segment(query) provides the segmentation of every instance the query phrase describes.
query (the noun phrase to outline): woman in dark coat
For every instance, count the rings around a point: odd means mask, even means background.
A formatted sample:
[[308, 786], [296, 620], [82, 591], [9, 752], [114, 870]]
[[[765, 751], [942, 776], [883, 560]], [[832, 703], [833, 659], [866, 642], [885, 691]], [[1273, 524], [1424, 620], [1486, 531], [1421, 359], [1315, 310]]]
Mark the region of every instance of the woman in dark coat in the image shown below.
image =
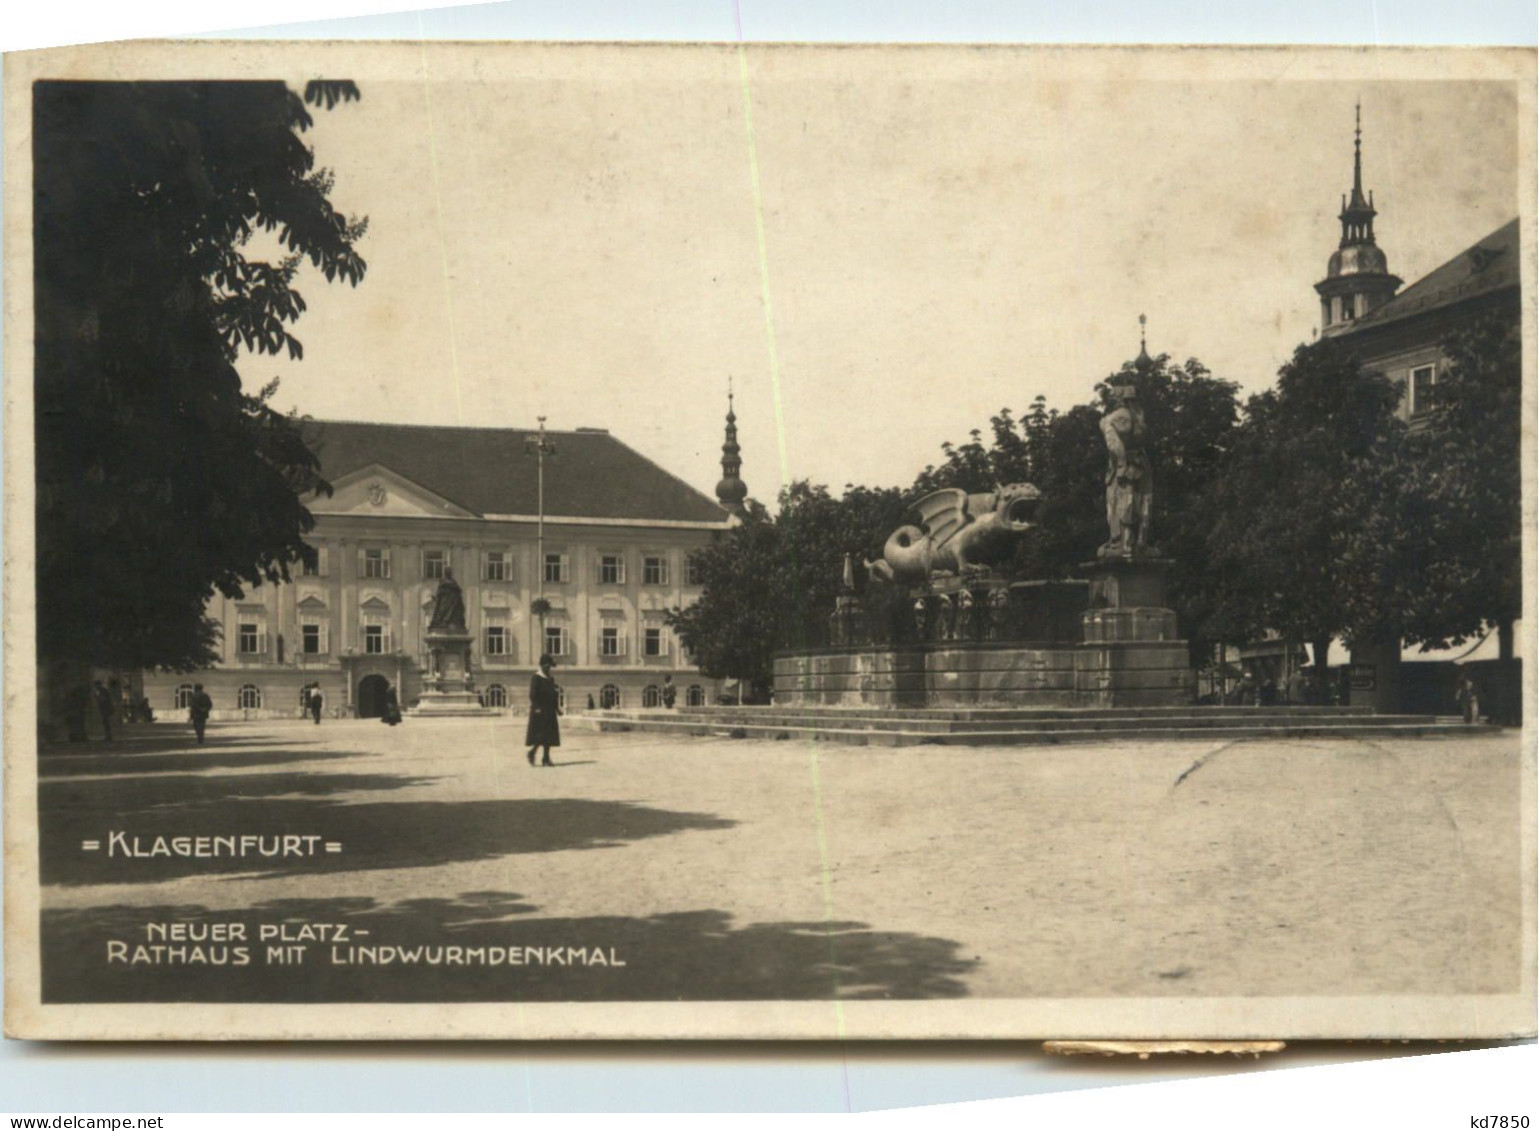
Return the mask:
[[535, 765], [536, 748], [544, 747], [542, 766], [551, 766], [550, 751], [551, 746], [560, 746], [559, 715], [559, 689], [550, 673], [555, 661], [546, 653], [539, 658], [539, 670], [532, 677], [530, 688], [530, 708], [525, 741], [529, 748], [527, 756], [530, 764]]
[[394, 686], [388, 683], [384, 697], [384, 704], [381, 718], [384, 723], [391, 726], [398, 725], [402, 722], [402, 716], [400, 710], [398, 693]]

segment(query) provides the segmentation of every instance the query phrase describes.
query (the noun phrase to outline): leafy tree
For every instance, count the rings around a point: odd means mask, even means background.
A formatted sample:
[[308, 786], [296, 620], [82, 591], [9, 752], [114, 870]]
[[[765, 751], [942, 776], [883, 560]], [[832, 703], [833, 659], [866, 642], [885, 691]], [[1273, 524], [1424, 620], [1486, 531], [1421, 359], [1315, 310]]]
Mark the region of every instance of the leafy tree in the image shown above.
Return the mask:
[[1512, 622], [1521, 616], [1521, 348], [1516, 320], [1492, 315], [1453, 334], [1441, 347], [1447, 364], [1440, 375], [1433, 407], [1406, 431], [1360, 464], [1341, 492], [1342, 498], [1367, 497], [1375, 502], [1361, 523], [1346, 528], [1342, 550], [1343, 568], [1352, 579], [1350, 612], [1355, 633], [1366, 638], [1400, 639], [1432, 649], [1457, 645], [1495, 626], [1502, 634], [1505, 652]]
[[1386, 465], [1401, 442], [1403, 426], [1395, 414], [1400, 388], [1378, 372], [1364, 369], [1344, 343], [1326, 339], [1300, 347], [1280, 371], [1277, 387], [1251, 398], [1227, 460], [1208, 470], [1211, 485], [1195, 512], [1204, 526], [1213, 621], [1229, 639], [1259, 636], [1270, 629], [1311, 644], [1316, 665], [1328, 664], [1330, 640], [1337, 635], [1360, 636], [1369, 627], [1362, 622], [1358, 585], [1365, 581], [1343, 556], [1348, 543], [1379, 520], [1384, 510], [1365, 470]]
[[742, 522], [691, 555], [702, 586], [702, 596], [688, 608], [671, 610], [666, 617], [699, 669], [711, 678], [738, 679], [756, 690], [766, 690], [772, 685], [773, 655], [779, 646], [777, 608], [785, 596], [777, 591], [780, 538], [775, 524], [761, 503], [748, 499]]
[[673, 610], [668, 619], [707, 676], [745, 680], [762, 696], [771, 687], [775, 651], [821, 645], [826, 641], [828, 622], [842, 583], [844, 554], [849, 553], [857, 559], [879, 556], [884, 539], [903, 521], [906, 508], [900, 491], [849, 486], [842, 497], [834, 497], [826, 487], [799, 481], [782, 490], [773, 519], [758, 502], [752, 502], [744, 521], [695, 555], [695, 565], [703, 586], [701, 598], [689, 608]]
[[[275, 384], [245, 394], [236, 364], [241, 352], [302, 354], [290, 328], [306, 307], [294, 281], [306, 259], [328, 279], [358, 284], [366, 268], [356, 249], [366, 224], [340, 215], [328, 200], [334, 183], [300, 135], [313, 123], [304, 99], [279, 82], [39, 83], [33, 86], [37, 595], [37, 646], [44, 682], [64, 691], [91, 667], [188, 669], [210, 662], [218, 637], [203, 608], [215, 590], [237, 597], [245, 586], [287, 579], [289, 563], [310, 556], [301, 538], [314, 524], [298, 495], [325, 487], [296, 420], [271, 409]], [[351, 82], [317, 82], [306, 90], [308, 101], [330, 105], [359, 97]]]

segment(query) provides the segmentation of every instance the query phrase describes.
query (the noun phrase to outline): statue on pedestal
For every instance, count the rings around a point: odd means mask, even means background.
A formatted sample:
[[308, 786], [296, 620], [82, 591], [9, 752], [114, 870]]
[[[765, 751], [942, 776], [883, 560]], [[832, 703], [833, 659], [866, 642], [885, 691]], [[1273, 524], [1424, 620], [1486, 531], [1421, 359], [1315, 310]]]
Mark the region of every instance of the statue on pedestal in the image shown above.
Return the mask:
[[1128, 556], [1149, 548], [1153, 491], [1151, 460], [1146, 445], [1146, 428], [1142, 409], [1137, 402], [1135, 387], [1125, 385], [1112, 387], [1112, 407], [1099, 423], [1109, 453], [1105, 478], [1107, 518], [1110, 538], [1097, 554], [1101, 557]]
[[463, 634], [467, 632], [465, 607], [462, 589], [454, 579], [450, 569], [446, 569], [436, 591], [428, 631], [432, 633]]

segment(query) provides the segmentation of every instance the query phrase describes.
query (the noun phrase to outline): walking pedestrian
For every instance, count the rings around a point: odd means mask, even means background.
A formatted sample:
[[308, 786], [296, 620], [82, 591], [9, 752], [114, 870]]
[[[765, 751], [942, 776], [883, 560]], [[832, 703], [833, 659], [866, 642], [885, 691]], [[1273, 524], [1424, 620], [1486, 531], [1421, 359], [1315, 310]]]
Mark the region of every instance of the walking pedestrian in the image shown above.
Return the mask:
[[398, 693], [394, 686], [388, 683], [384, 695], [384, 703], [382, 715], [382, 721], [387, 725], [392, 726], [399, 725], [403, 719], [400, 711]]
[[313, 718], [314, 725], [320, 725], [321, 717], [324, 704], [324, 698], [319, 683], [315, 682], [311, 684], [308, 702], [309, 712]]
[[212, 708], [212, 699], [204, 692], [202, 683], [195, 683], [193, 693], [189, 707], [190, 719], [195, 731], [197, 743], [201, 745], [204, 743], [206, 725]]
[[530, 709], [525, 742], [529, 747], [527, 757], [531, 766], [535, 765], [536, 749], [543, 747], [543, 759], [540, 765], [551, 767], [550, 748], [560, 746], [559, 715], [559, 689], [551, 673], [555, 661], [548, 653], [539, 657], [539, 670], [532, 676], [530, 688]]
[[1464, 724], [1474, 725], [1480, 722], [1479, 689], [1477, 683], [1467, 671], [1461, 674], [1456, 697], [1462, 708]]
[[119, 703], [101, 681], [97, 680], [94, 684], [94, 696], [99, 715], [101, 719], [104, 731], [104, 741], [109, 743], [113, 741], [112, 728], [113, 717], [120, 709]]

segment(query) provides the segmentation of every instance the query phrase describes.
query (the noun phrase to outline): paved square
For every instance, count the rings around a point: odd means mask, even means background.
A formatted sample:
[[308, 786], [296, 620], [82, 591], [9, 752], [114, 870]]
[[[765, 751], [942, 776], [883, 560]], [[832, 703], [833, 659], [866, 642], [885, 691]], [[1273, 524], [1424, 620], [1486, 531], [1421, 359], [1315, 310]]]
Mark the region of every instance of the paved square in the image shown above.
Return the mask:
[[[886, 748], [567, 731], [554, 769], [533, 769], [524, 761], [521, 718], [500, 719], [215, 725], [201, 748], [180, 725], [142, 728], [112, 747], [64, 748], [40, 759], [45, 1000], [668, 1000], [1484, 993], [1516, 989], [1520, 960], [1520, 737], [1515, 733], [1472, 739], [1194, 742], [1011, 748]], [[307, 854], [231, 855], [227, 847], [252, 836], [314, 849]], [[482, 951], [481, 961], [432, 960], [433, 947]], [[226, 946], [232, 922], [247, 930], [247, 963]], [[172, 956], [161, 923], [183, 923], [182, 953]], [[291, 962], [268, 947], [295, 944]]]

